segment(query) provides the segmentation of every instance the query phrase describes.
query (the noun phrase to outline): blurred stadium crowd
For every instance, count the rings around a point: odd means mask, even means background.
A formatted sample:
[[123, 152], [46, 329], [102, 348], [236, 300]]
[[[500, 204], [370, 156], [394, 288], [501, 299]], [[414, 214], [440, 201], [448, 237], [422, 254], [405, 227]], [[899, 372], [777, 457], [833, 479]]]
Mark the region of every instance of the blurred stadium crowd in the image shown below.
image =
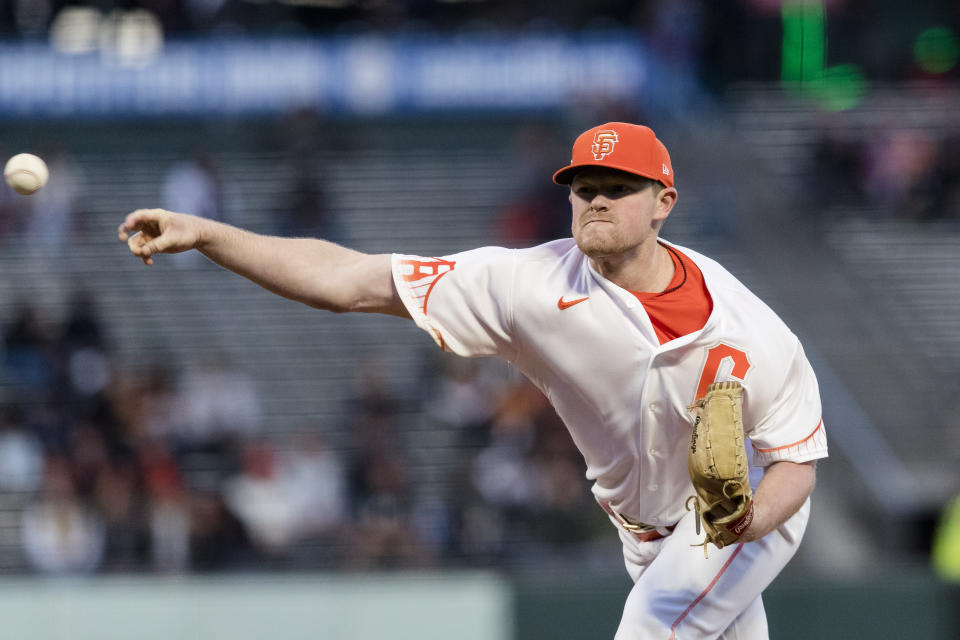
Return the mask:
[[845, 127], [827, 127], [813, 146], [810, 162], [808, 186], [814, 210], [823, 214], [844, 209], [861, 210], [869, 207], [892, 219], [927, 221], [954, 219], [960, 218], [960, 132], [947, 130], [933, 131], [905, 128], [893, 130], [874, 128], [852, 132]]
[[0, 489], [8, 502], [19, 497], [22, 517], [19, 528], [26, 567], [47, 574], [152, 570], [165, 573], [259, 569], [378, 568], [508, 564], [534, 551], [538, 556], [589, 541], [597, 530], [607, 532], [582, 479], [582, 463], [546, 399], [528, 383], [483, 374], [485, 363], [443, 359], [431, 393], [415, 401], [425, 420], [439, 421], [455, 433], [464, 458], [455, 461], [456, 501], [440, 509], [421, 509], [408, 479], [396, 431], [397, 409], [411, 400], [396, 398], [375, 369], [360, 370], [346, 428], [353, 440], [346, 448], [328, 448], [321, 431], [306, 424], [281, 438], [259, 429], [259, 391], [249, 375], [231, 366], [226, 357], [211, 357], [197, 370], [182, 374], [160, 364], [139, 378], [117, 377], [110, 344], [89, 291], [77, 291], [67, 317], [53, 327], [40, 321], [26, 300], [3, 330], [3, 365], [18, 400], [4, 404], [0, 420]]

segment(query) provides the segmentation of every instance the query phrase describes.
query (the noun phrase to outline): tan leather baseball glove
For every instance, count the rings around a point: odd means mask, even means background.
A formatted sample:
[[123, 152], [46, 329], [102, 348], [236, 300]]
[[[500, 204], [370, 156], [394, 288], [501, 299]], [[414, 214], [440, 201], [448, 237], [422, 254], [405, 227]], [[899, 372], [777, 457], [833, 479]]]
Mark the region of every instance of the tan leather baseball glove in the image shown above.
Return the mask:
[[712, 543], [719, 549], [736, 542], [753, 521], [753, 504], [742, 419], [742, 400], [743, 388], [739, 382], [719, 382], [709, 386], [705, 396], [689, 408], [696, 415], [688, 455], [688, 470], [695, 492], [687, 501], [686, 508], [696, 510], [696, 532], [700, 534], [702, 525], [706, 538], [703, 543], [705, 558], [707, 554], [707, 543]]

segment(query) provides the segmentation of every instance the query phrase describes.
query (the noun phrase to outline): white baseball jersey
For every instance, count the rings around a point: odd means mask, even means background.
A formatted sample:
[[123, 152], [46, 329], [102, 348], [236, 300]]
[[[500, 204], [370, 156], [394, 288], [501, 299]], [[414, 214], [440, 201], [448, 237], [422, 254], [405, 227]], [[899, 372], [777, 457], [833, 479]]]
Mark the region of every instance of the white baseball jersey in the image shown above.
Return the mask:
[[[691, 250], [677, 247], [700, 268], [713, 308], [703, 329], [661, 344], [641, 301], [596, 272], [571, 238], [526, 249], [482, 248], [440, 258], [393, 255], [393, 277], [399, 294], [417, 325], [429, 332], [442, 348], [464, 356], [498, 355], [514, 363], [549, 398], [584, 457], [595, 497], [631, 522], [652, 525], [664, 532], [687, 514], [684, 503], [693, 492], [687, 469], [687, 453], [693, 418], [687, 408], [716, 380], [740, 380], [744, 386], [743, 413], [745, 432], [753, 446], [753, 464], [762, 467], [782, 459], [802, 463], [828, 455], [817, 381], [799, 342], [777, 315], [718, 263]], [[714, 587], [731, 562], [715, 566], [731, 553], [747, 564], [763, 557], [764, 572], [743, 596], [740, 611], [754, 612], [744, 620], [764, 620], [758, 594], [794, 553], [806, 521], [806, 507], [777, 534], [783, 538], [724, 550], [705, 564], [701, 554], [685, 575], [692, 583]], [[665, 541], [638, 543], [621, 530], [625, 558], [635, 582], [649, 561], [650, 550]], [[638, 612], [628, 624], [630, 599], [619, 638], [657, 637]], [[716, 637], [732, 622], [730, 617], [709, 622], [719, 626], [711, 636], [702, 618], [695, 637]], [[671, 633], [695, 621], [689, 610], [679, 612]], [[678, 554], [689, 554], [687, 543], [666, 542]], [[661, 593], [666, 584], [651, 590], [638, 581], [636, 590]], [[704, 600], [695, 610], [706, 617], [710, 600]]]

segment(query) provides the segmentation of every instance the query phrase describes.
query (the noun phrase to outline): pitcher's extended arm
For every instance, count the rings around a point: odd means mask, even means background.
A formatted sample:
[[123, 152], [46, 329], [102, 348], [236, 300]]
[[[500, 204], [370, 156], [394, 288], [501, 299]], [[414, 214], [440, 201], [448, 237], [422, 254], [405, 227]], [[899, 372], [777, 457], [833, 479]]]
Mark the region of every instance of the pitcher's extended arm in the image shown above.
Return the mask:
[[149, 265], [158, 253], [177, 253], [196, 249], [218, 264], [281, 296], [321, 309], [337, 312], [357, 311], [409, 317], [394, 287], [389, 254], [364, 254], [324, 240], [307, 238], [283, 238], [260, 235], [209, 219], [158, 209], [142, 209], [130, 213], [118, 229], [119, 240], [127, 242], [131, 252]]

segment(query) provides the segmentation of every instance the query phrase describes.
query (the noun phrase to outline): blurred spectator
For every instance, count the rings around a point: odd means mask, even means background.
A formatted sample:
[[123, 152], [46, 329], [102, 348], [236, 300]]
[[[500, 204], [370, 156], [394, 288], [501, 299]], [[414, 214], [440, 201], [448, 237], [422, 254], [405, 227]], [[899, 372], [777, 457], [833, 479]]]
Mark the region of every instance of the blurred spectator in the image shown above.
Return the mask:
[[252, 543], [268, 557], [285, 555], [306, 530], [306, 514], [294, 496], [295, 489], [273, 446], [264, 442], [252, 442], [245, 445], [242, 454], [242, 468], [239, 474], [227, 479], [223, 488], [224, 503], [230, 511], [243, 525]]
[[500, 368], [485, 368], [492, 360], [445, 358], [438, 362], [442, 372], [437, 382], [428, 386], [435, 390], [425, 404], [427, 414], [446, 428], [458, 429], [459, 461], [450, 479], [451, 535], [449, 550], [453, 557], [474, 564], [500, 563], [524, 556], [535, 548], [542, 552], [585, 542], [606, 529], [606, 522], [601, 518], [597, 532], [596, 507], [585, 480], [583, 459], [570, 440], [565, 428], [541, 392], [526, 379], [511, 377]]
[[571, 235], [568, 196], [568, 191], [542, 178], [546, 175], [550, 176], [569, 151], [559, 142], [557, 132], [547, 127], [539, 126], [529, 126], [520, 130], [513, 143], [511, 157], [515, 164], [513, 171], [517, 191], [497, 212], [495, 224], [495, 243], [508, 247], [522, 247]]
[[150, 553], [153, 569], [158, 572], [166, 574], [176, 574], [185, 572], [190, 568], [191, 552], [191, 514], [184, 500], [185, 496], [178, 493], [158, 494], [151, 504], [149, 519]]
[[[472, 485], [460, 516], [460, 543], [463, 553], [481, 557], [522, 556], [529, 544], [544, 551], [586, 542], [597, 533], [595, 504], [588, 489], [582, 458], [571, 442], [564, 426], [539, 390], [526, 380], [521, 380], [504, 390], [492, 422], [489, 444], [474, 458], [470, 479]], [[599, 531], [605, 532], [605, 522]]]
[[689, 78], [696, 65], [699, 43], [703, 41], [704, 3], [694, 0], [675, 0], [671, 2], [654, 2], [647, 5], [648, 16], [643, 30], [646, 42], [657, 55], [660, 63], [669, 67], [665, 78]]
[[473, 470], [473, 482], [480, 496], [488, 502], [510, 514], [515, 513], [520, 517], [534, 507], [540, 498], [537, 471], [529, 462], [528, 457], [533, 451], [536, 435], [536, 422], [538, 413], [544, 409], [545, 401], [539, 391], [527, 382], [521, 382], [506, 390], [498, 405], [497, 413], [492, 423], [490, 444], [476, 457]]
[[77, 496], [75, 485], [68, 460], [60, 458], [51, 458], [46, 461], [43, 490], [38, 500], [29, 506], [23, 513], [21, 534], [25, 555], [31, 567], [40, 572], [51, 574], [84, 574], [93, 572], [100, 566], [105, 546], [104, 523], [99, 515]]
[[40, 395], [34, 402], [24, 403], [22, 421], [26, 429], [40, 440], [47, 455], [67, 455], [69, 451], [70, 435], [70, 430], [73, 424], [72, 418], [56, 405], [56, 391], [48, 388], [45, 393]]
[[292, 449], [284, 453], [284, 468], [289, 481], [292, 499], [302, 512], [307, 535], [316, 536], [334, 533], [342, 526], [347, 513], [345, 469], [339, 455], [327, 446], [323, 438], [316, 431], [303, 431], [294, 436]]
[[94, 423], [78, 419], [71, 419], [69, 423], [67, 448], [74, 482], [79, 493], [85, 496], [91, 495], [98, 476], [110, 466], [109, 452], [105, 439]]
[[52, 357], [52, 342], [45, 328], [41, 325], [40, 318], [35, 308], [28, 302], [21, 300], [14, 307], [13, 316], [4, 333], [4, 344], [5, 364], [15, 384], [25, 387], [27, 391], [39, 393], [51, 387], [54, 375], [54, 363]]
[[10, 3], [13, 14], [14, 23], [18, 32], [26, 36], [31, 36], [35, 37], [43, 34], [51, 17], [53, 4], [50, 0], [15, 0]]
[[512, 248], [529, 246], [571, 235], [569, 214], [565, 191], [556, 185], [547, 184], [530, 188], [519, 197], [508, 203], [498, 211], [496, 222], [496, 244]]
[[941, 157], [938, 166], [942, 174], [943, 194], [940, 200], [944, 217], [956, 220], [960, 219], [960, 133], [954, 132], [940, 142]]
[[102, 352], [107, 348], [105, 333], [97, 312], [96, 294], [92, 290], [79, 285], [72, 289], [68, 303], [67, 316], [63, 321], [59, 338], [59, 348], [71, 352], [86, 348], [91, 348]]
[[144, 482], [148, 507], [147, 524], [152, 565], [155, 570], [164, 573], [182, 573], [190, 567], [191, 519], [189, 500], [178, 463], [164, 444], [157, 440], [148, 440], [141, 443], [139, 451], [139, 463]]
[[538, 469], [530, 462], [536, 435], [535, 416], [543, 407], [542, 394], [526, 381], [519, 381], [506, 388], [495, 402], [495, 414], [490, 426], [489, 442], [469, 463], [469, 487], [459, 515], [459, 549], [471, 559], [501, 561], [510, 554], [523, 553], [520, 542], [530, 539], [530, 525], [540, 498], [540, 481]]
[[585, 542], [593, 536], [605, 534], [607, 525], [606, 518], [600, 518], [595, 508], [596, 503], [592, 496], [585, 478], [585, 467], [581, 455], [573, 446], [563, 424], [552, 411], [542, 417], [539, 427], [538, 444], [534, 457], [539, 476], [539, 492], [542, 499], [537, 508], [534, 530], [539, 540], [553, 547], [561, 547]]
[[829, 127], [814, 144], [811, 159], [809, 192], [813, 199], [814, 213], [820, 214], [830, 207], [839, 205], [855, 206], [862, 205], [865, 199], [864, 188], [864, 174], [862, 146], [852, 135], [845, 135], [845, 127], [839, 124], [834, 127]]
[[[388, 369], [376, 356], [358, 357], [352, 381], [352, 389], [350, 398], [351, 410], [361, 421], [370, 418], [381, 418], [389, 422], [398, 411], [400, 403], [390, 381], [389, 377], [386, 373]], [[389, 428], [385, 430], [378, 429], [371, 435], [375, 440], [386, 436]]]
[[[104, 330], [97, 314], [95, 296], [92, 290], [81, 287], [73, 289], [68, 305], [67, 316], [62, 322], [56, 344], [56, 352], [62, 381], [59, 386], [64, 390], [64, 402], [69, 404], [69, 410], [72, 415], [92, 418], [98, 411], [104, 411], [99, 417], [105, 420], [103, 426], [106, 431], [113, 431], [113, 425], [106, 423], [112, 420], [112, 413], [103, 405], [106, 401], [103, 397], [108, 388], [112, 374]], [[116, 434], [110, 433], [111, 444], [119, 438]]]
[[865, 191], [874, 203], [897, 212], [900, 217], [916, 217], [909, 198], [914, 188], [932, 168], [935, 157], [935, 145], [925, 133], [908, 129], [901, 129], [890, 132], [885, 136], [879, 136], [866, 146]]
[[230, 366], [226, 354], [216, 353], [207, 357], [198, 367], [189, 369], [180, 381], [177, 405], [180, 409], [178, 438], [181, 445], [188, 449], [197, 449], [223, 453], [231, 451], [236, 443], [257, 436], [261, 409], [259, 393], [251, 377], [236, 367]]
[[274, 221], [274, 232], [284, 236], [319, 237], [336, 241], [341, 233], [333, 212], [328, 207], [328, 195], [326, 185], [327, 168], [323, 157], [318, 151], [328, 151], [332, 146], [324, 131], [323, 115], [318, 109], [305, 107], [292, 111], [277, 119], [277, 126], [271, 133], [271, 144], [280, 148], [291, 170], [292, 183], [281, 209], [281, 215]]
[[491, 359], [462, 358], [441, 352], [436, 365], [440, 372], [437, 380], [430, 385], [431, 393], [425, 402], [425, 413], [443, 426], [457, 432], [460, 445], [472, 449], [486, 444], [490, 422], [494, 413], [496, 396], [506, 384], [503, 378], [503, 371], [497, 367], [496, 375], [486, 372], [485, 368], [497, 362]]
[[140, 497], [136, 471], [131, 464], [105, 466], [97, 476], [93, 490], [94, 502], [104, 521], [105, 529], [105, 552], [102, 570], [116, 572], [140, 571], [146, 566], [145, 561], [146, 551], [149, 542], [144, 506]]
[[228, 510], [220, 494], [203, 490], [192, 495], [190, 502], [190, 546], [191, 568], [196, 571], [221, 571], [231, 569], [256, 567], [250, 552], [250, 543], [241, 524]]
[[116, 398], [114, 402], [123, 414], [131, 432], [131, 437], [137, 440], [160, 440], [173, 447], [178, 442], [182, 409], [179, 405], [179, 398], [177, 384], [177, 374], [167, 363], [153, 363], [143, 374], [130, 378], [127, 383], [120, 383], [120, 389], [114, 393]]
[[212, 156], [205, 152], [196, 152], [191, 158], [173, 164], [168, 168], [163, 181], [161, 200], [165, 209], [187, 213], [215, 220], [225, 221], [229, 218], [223, 199], [223, 186], [221, 182], [218, 168]]
[[957, 146], [960, 141], [958, 136], [946, 136], [937, 141], [934, 156], [926, 171], [914, 181], [907, 202], [911, 204], [906, 210], [908, 216], [918, 220], [960, 219], [960, 150]]
[[335, 241], [339, 234], [327, 205], [327, 196], [323, 182], [324, 172], [319, 160], [313, 156], [296, 156], [291, 159], [294, 164], [294, 176], [287, 203], [284, 208], [286, 220], [280, 221], [278, 232], [282, 235], [304, 237], [318, 237]]
[[960, 158], [955, 139], [948, 135], [938, 138], [930, 132], [904, 129], [878, 131], [873, 127], [851, 127], [848, 122], [839, 121], [823, 124], [823, 132], [811, 150], [808, 190], [813, 198], [812, 204], [818, 213], [833, 207], [861, 207], [869, 204], [896, 218], [919, 221], [954, 218], [960, 217]]
[[396, 431], [396, 419], [399, 405], [382, 363], [373, 358], [360, 362], [353, 381], [354, 389], [351, 402], [353, 416], [349, 431], [353, 441], [353, 449], [348, 471], [348, 491], [353, 525], [349, 534], [347, 564], [354, 568], [417, 566], [427, 563], [432, 554], [418, 534], [413, 521], [414, 497], [407, 472], [408, 462], [400, 455], [401, 448]]
[[782, 19], [780, 13], [781, 0], [765, 3], [768, 7], [749, 7], [760, 3], [741, 0], [715, 0], [702, 3], [703, 25], [697, 44], [697, 62], [699, 69], [699, 79], [703, 86], [719, 94], [731, 83], [744, 80], [761, 81], [773, 81], [779, 78], [781, 71], [779, 52], [782, 46]]
[[392, 447], [381, 445], [365, 448], [355, 459], [351, 471], [352, 503], [354, 514], [354, 525], [350, 535], [347, 563], [352, 568], [366, 569], [423, 566], [429, 562], [433, 554], [419, 537], [413, 523], [411, 511], [413, 500], [404, 462]]
[[205, 30], [209, 29], [215, 25], [217, 16], [225, 6], [229, 4], [229, 0], [182, 0], [182, 6], [191, 26], [195, 29], [200, 30]]
[[223, 493], [224, 503], [232, 514], [241, 522], [252, 544], [266, 559], [292, 560], [295, 546], [309, 540], [332, 543], [340, 536], [346, 514], [345, 478], [339, 458], [324, 446], [322, 439], [312, 434], [303, 433], [296, 437], [291, 450], [279, 450], [267, 442], [251, 442], [244, 449], [242, 471], [224, 482]]
[[318, 109], [306, 106], [292, 110], [277, 120], [276, 127], [272, 132], [272, 140], [271, 145], [281, 148], [289, 160], [296, 162], [312, 156], [322, 149], [329, 149], [331, 145], [324, 137], [323, 120], [324, 116]]
[[24, 425], [22, 408], [14, 406], [0, 406], [0, 492], [33, 492], [40, 488], [44, 464], [44, 454], [41, 443]]
[[31, 236], [31, 242], [53, 249], [63, 248], [67, 242], [73, 240], [77, 224], [78, 186], [83, 180], [80, 170], [74, 161], [61, 149], [53, 148], [43, 153], [50, 175], [49, 181], [45, 187], [27, 199], [24, 228]]

